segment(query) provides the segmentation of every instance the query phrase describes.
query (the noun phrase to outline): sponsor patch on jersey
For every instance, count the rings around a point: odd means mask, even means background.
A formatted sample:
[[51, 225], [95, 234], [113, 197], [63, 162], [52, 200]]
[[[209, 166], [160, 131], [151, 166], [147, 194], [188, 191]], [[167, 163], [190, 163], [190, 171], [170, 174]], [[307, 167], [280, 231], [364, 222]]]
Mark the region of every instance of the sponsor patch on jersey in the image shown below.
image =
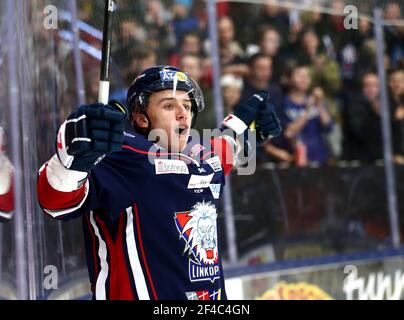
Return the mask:
[[223, 171], [222, 170], [222, 168], [220, 158], [217, 156], [215, 156], [211, 158], [206, 160], [206, 161], [212, 168], [215, 172]]
[[221, 184], [210, 184], [209, 187], [211, 191], [214, 198], [215, 199], [219, 199], [220, 195], [221, 188]]
[[177, 77], [178, 81], [185, 82], [189, 79], [188, 78], [186, 74], [182, 72], [167, 70], [162, 70], [164, 71], [160, 71], [160, 77], [161, 81], [173, 81], [175, 77], [176, 79]]
[[185, 162], [181, 161], [182, 160], [162, 159], [155, 159], [155, 171], [157, 175], [164, 174], [189, 174], [188, 168]]
[[210, 202], [203, 201], [195, 204], [190, 211], [175, 213], [174, 219], [176, 224], [177, 229], [180, 234], [180, 241], [182, 238], [185, 243], [184, 253], [188, 253], [189, 262], [188, 267], [190, 282], [205, 281], [209, 281], [213, 283], [215, 280], [220, 278], [220, 273], [218, 253], [217, 224], [217, 211], [215, 205]]
[[188, 185], [188, 189], [193, 189], [208, 188], [211, 182], [214, 175], [215, 174], [211, 174], [209, 175], [191, 175]]

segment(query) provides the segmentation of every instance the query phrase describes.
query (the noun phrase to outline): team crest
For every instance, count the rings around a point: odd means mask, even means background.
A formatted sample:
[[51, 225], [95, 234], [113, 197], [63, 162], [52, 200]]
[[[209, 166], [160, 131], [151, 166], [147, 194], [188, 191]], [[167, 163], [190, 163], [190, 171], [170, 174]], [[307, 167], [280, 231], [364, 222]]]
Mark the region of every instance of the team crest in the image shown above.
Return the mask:
[[217, 213], [216, 208], [211, 202], [199, 202], [194, 205], [190, 211], [176, 213], [174, 219], [178, 230], [180, 234], [180, 239], [185, 240], [185, 246], [184, 253], [188, 254], [189, 258], [189, 275], [191, 282], [211, 280], [212, 284], [219, 276], [218, 251], [217, 236], [217, 223], [216, 225]]

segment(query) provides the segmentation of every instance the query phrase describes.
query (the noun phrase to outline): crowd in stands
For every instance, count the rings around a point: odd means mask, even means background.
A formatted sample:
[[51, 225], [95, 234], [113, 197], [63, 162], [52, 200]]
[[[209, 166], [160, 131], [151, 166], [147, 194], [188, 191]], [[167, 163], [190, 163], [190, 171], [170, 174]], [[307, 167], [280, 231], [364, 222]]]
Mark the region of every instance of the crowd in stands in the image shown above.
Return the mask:
[[[294, 7], [286, 8], [275, 0], [269, 0], [259, 4], [221, 2], [217, 4], [217, 26], [220, 64], [222, 76], [220, 83], [222, 90], [225, 112], [230, 113], [239, 102], [257, 90], [267, 90], [283, 126], [283, 134], [261, 147], [258, 156], [259, 161], [301, 166], [312, 165], [332, 165], [340, 161], [358, 161], [368, 164], [383, 159], [382, 108], [376, 64], [376, 43], [372, 21], [359, 18], [357, 30], [344, 28], [344, 2], [340, 0], [330, 2], [329, 9], [337, 14], [331, 14], [318, 10], [299, 11]], [[215, 127], [211, 46], [208, 34], [208, 19], [205, 0], [166, 0], [130, 1], [121, 0], [116, 15], [113, 51], [113, 96], [124, 101], [126, 89], [135, 76], [144, 68], [158, 64], [166, 64], [180, 67], [199, 83], [204, 93], [207, 107], [199, 117], [197, 129]], [[386, 42], [385, 65], [387, 71], [389, 110], [395, 163], [404, 165], [404, 24], [388, 24], [383, 28]], [[103, 1], [80, 1], [80, 19], [92, 25], [99, 26], [102, 21]], [[97, 76], [98, 64], [85, 63], [87, 100], [96, 99], [96, 88], [90, 88]], [[396, 22], [404, 18], [399, 2], [389, 1], [383, 5], [385, 19]], [[371, 14], [371, 7], [366, 13]]]

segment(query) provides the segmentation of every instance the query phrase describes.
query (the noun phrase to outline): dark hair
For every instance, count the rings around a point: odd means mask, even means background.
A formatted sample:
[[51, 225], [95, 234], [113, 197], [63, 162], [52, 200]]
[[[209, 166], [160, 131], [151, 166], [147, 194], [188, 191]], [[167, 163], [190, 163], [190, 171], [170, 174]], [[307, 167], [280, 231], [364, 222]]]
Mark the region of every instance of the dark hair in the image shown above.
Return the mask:
[[404, 72], [404, 68], [402, 66], [398, 65], [398, 66], [390, 68], [387, 72], [387, 73], [389, 77], [393, 74], [401, 72]]
[[252, 67], [255, 62], [259, 59], [263, 58], [271, 60], [272, 63], [272, 59], [269, 55], [259, 52], [258, 52], [249, 57], [248, 62], [249, 67]]
[[296, 70], [301, 68], [305, 68], [309, 69], [310, 67], [309, 65], [301, 63], [299, 63], [295, 60], [291, 60], [286, 64], [280, 80], [280, 84], [282, 88], [285, 92], [289, 92], [291, 89], [291, 79], [293, 74]]
[[190, 31], [192, 32], [187, 32], [182, 35], [180, 39], [180, 44], [182, 45], [187, 37], [192, 36], [190, 37], [195, 37], [199, 39], [201, 42], [201, 37], [198, 32], [194, 32]]

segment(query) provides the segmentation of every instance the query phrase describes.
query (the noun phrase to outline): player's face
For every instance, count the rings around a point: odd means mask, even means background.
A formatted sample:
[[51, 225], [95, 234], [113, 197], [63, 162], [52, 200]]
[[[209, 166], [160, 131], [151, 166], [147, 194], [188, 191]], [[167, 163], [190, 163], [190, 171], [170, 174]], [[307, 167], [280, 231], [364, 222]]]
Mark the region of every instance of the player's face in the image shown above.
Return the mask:
[[181, 152], [186, 146], [190, 132], [192, 117], [192, 105], [189, 96], [183, 91], [177, 91], [174, 95], [172, 90], [165, 90], [152, 94], [150, 98], [147, 113], [151, 122], [151, 129], [163, 130], [165, 134], [159, 135], [159, 145], [173, 152]]

